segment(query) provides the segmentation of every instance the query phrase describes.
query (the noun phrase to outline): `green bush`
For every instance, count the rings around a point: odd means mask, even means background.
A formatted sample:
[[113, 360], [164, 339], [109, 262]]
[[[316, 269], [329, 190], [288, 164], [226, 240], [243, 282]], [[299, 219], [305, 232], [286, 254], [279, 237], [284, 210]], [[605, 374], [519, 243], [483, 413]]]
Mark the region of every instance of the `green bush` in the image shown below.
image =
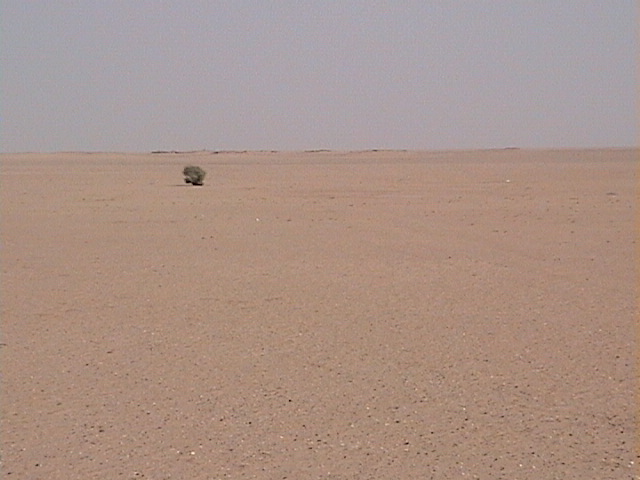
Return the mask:
[[199, 186], [203, 185], [204, 178], [206, 173], [203, 169], [198, 166], [186, 166], [183, 170], [184, 179], [185, 183]]

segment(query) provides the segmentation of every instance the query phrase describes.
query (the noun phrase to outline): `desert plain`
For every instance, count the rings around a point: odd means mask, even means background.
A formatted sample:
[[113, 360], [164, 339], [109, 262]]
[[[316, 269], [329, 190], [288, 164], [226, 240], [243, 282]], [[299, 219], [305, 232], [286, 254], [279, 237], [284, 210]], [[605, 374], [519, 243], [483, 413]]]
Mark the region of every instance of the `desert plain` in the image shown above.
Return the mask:
[[[429, 152], [395, 151], [220, 152], [4, 154], [0, 156], [1, 245], [0, 418], [1, 476], [7, 479], [352, 479], [577, 479], [640, 479], [638, 433], [638, 149], [497, 150]], [[208, 172], [202, 187], [183, 184], [182, 167], [192, 164]]]

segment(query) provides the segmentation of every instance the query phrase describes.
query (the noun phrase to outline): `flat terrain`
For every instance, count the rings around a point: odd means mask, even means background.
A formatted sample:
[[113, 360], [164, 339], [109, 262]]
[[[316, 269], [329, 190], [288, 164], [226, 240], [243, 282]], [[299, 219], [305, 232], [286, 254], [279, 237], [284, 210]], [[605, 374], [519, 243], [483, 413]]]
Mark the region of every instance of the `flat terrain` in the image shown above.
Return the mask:
[[[8, 479], [462, 479], [639, 479], [638, 420], [637, 196], [638, 150], [506, 150], [447, 152], [208, 152], [141, 154], [10, 154], [0, 155], [1, 247], [1, 476]], [[203, 188], [184, 185], [180, 171], [189, 163], [208, 171]]]

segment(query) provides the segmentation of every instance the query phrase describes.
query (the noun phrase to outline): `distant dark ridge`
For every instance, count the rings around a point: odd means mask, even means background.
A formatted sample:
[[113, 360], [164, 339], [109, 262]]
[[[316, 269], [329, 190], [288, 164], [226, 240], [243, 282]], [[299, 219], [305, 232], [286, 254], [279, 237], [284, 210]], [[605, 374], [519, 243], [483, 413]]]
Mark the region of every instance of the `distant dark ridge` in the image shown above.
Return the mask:
[[[252, 152], [253, 153], [279, 153], [279, 150], [266, 150], [192, 150], [188, 151], [172, 150], [157, 150], [151, 151], [151, 154], [239, 154]], [[351, 153], [382, 152], [407, 152], [412, 150], [402, 149], [376, 149], [356, 150], [349, 150], [317, 149], [310, 149], [304, 150], [304, 153], [342, 153], [346, 152]], [[508, 149], [515, 148], [517, 147], [510, 147]], [[294, 149], [289, 152], [295, 151]]]
[[171, 150], [155, 150], [150, 153], [155, 154], [185, 154], [206, 153], [215, 154], [219, 153], [218, 151], [200, 150], [185, 151]]
[[150, 152], [153, 154], [213, 154], [242, 154], [251, 152], [260, 153], [279, 153], [279, 150], [193, 150], [189, 151], [169, 150], [155, 150]]

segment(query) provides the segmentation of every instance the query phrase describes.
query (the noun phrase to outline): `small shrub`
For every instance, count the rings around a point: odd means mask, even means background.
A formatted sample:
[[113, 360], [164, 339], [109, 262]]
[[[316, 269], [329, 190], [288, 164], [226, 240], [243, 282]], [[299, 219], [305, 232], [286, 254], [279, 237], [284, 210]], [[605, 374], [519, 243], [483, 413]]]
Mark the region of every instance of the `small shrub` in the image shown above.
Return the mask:
[[184, 179], [185, 183], [194, 185], [199, 186], [203, 185], [204, 178], [206, 173], [203, 169], [198, 166], [186, 166], [183, 170]]

